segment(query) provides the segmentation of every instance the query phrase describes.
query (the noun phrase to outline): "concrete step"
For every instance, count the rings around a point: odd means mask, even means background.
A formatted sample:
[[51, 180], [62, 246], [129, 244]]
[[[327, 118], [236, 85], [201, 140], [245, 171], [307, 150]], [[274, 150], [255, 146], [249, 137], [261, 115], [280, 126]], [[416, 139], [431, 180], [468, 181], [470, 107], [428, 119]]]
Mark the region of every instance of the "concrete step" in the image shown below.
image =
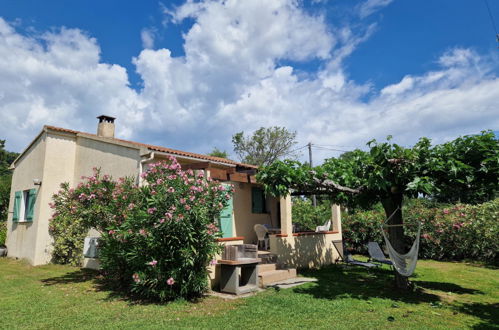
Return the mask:
[[265, 288], [268, 284], [286, 280], [292, 278], [296, 277], [296, 269], [284, 269], [280, 270], [275, 270], [267, 271], [259, 273], [259, 286]]
[[259, 264], [258, 267], [258, 272], [261, 273], [270, 271], [277, 270], [277, 264], [273, 263], [269, 263], [267, 264]]
[[260, 264], [276, 263], [277, 261], [277, 256], [278, 255], [267, 252], [263, 252], [263, 254], [260, 250], [258, 253], [258, 258], [262, 259], [261, 260]]

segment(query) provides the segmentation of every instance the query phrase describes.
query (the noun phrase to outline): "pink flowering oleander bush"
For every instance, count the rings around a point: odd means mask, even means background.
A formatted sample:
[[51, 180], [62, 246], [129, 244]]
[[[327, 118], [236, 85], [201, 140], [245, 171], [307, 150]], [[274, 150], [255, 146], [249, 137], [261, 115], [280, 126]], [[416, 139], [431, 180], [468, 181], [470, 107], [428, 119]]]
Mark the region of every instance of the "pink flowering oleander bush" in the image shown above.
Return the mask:
[[[56, 227], [59, 222], [66, 223], [66, 217], [81, 221], [81, 228], [95, 228], [102, 234], [99, 243], [99, 258], [105, 278], [122, 290], [138, 298], [165, 301], [182, 297], [187, 299], [199, 296], [208, 288], [208, 278], [207, 267], [212, 261], [220, 248], [216, 238], [220, 237], [218, 222], [220, 211], [226, 206], [232, 195], [232, 188], [204, 177], [203, 172], [183, 171], [175, 158], [171, 157], [168, 161], [152, 164], [142, 175], [143, 185], [139, 186], [130, 178], [120, 179], [117, 183], [106, 177], [101, 177], [98, 171], [70, 193], [69, 186], [63, 186], [62, 191], [54, 199], [56, 213], [50, 224], [51, 228]], [[59, 196], [64, 203], [58, 201]]]
[[[458, 260], [469, 259], [497, 264], [499, 260], [499, 198], [479, 205], [467, 205], [463, 204], [451, 205], [436, 204], [422, 199], [409, 200], [403, 210], [405, 223], [412, 224], [422, 223], [419, 257], [438, 260]], [[378, 242], [381, 246], [385, 246], [379, 225], [385, 221], [384, 211], [380, 207], [369, 211], [362, 211], [343, 215], [343, 236], [348, 248], [357, 253], [367, 254], [367, 242], [372, 241]], [[416, 237], [417, 226], [408, 226], [404, 228], [407, 238], [406, 245], [408, 249]]]

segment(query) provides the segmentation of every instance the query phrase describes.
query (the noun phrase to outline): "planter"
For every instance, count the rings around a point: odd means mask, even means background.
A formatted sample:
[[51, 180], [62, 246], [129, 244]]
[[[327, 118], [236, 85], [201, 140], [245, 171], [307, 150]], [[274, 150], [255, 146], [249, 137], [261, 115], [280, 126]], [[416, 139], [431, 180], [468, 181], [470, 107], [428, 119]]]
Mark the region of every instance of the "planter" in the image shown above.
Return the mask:
[[1, 247], [0, 248], [0, 257], [4, 257], [7, 256], [7, 247], [3, 246]]

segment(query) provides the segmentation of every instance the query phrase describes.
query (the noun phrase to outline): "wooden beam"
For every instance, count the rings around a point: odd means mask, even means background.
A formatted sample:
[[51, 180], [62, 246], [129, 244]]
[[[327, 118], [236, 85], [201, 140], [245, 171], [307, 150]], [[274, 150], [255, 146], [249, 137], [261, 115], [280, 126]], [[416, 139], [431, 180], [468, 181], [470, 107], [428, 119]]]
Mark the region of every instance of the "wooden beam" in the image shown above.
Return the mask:
[[210, 175], [210, 177], [215, 180], [227, 181], [228, 179], [228, 175], [226, 170], [217, 168], [211, 168], [209, 169]]
[[189, 169], [193, 170], [204, 169], [209, 169], [211, 164], [210, 162], [196, 162], [198, 163], [181, 164], [182, 171], [183, 170], [187, 170]]
[[229, 173], [229, 177], [230, 181], [242, 182], [246, 183], [250, 182], [248, 180], [248, 175], [244, 173], [236, 173], [238, 172], [230, 174]]

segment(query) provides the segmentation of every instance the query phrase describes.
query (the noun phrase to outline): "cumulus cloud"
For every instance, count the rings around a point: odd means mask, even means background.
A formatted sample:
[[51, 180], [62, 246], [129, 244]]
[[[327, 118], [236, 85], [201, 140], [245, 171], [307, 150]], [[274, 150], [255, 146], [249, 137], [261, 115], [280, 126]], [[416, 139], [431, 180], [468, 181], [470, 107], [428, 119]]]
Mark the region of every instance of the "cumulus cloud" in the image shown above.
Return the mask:
[[[152, 49], [153, 39], [132, 61], [142, 80], [142, 86], [137, 90], [130, 88], [126, 70], [118, 65], [102, 63], [99, 46], [95, 39], [80, 30], [62, 28], [58, 31], [28, 37], [16, 32], [11, 24], [0, 19], [0, 78], [0, 127], [13, 150], [24, 147], [44, 123], [89, 131], [95, 130], [95, 116], [103, 113], [117, 116], [118, 136], [199, 152], [209, 152], [214, 146], [231, 151], [230, 138], [235, 132], [243, 130], [249, 132], [263, 126], [279, 125], [297, 131], [300, 145], [311, 142], [322, 145], [361, 146], [372, 137], [382, 139], [391, 133], [401, 144], [413, 144], [420, 136], [430, 136], [438, 142], [464, 134], [499, 126], [496, 104], [499, 96], [499, 80], [495, 75], [495, 61], [470, 49], [456, 48], [444, 52], [436, 62], [436, 69], [417, 75], [409, 73], [398, 81], [377, 91], [369, 84], [359, 84], [351, 79], [343, 62], [358, 46], [375, 32], [376, 25], [368, 25], [361, 31], [348, 26], [333, 26], [320, 15], [314, 15], [302, 9], [297, 1], [189, 1], [178, 7], [165, 10], [171, 23], [177, 24], [189, 17], [194, 22], [184, 35], [184, 56], [174, 57], [168, 49]], [[321, 62], [318, 71], [305, 73], [296, 71], [292, 63], [311, 61]], [[315, 155], [317, 160], [337, 154], [323, 149]], [[389, 2], [366, 1], [376, 8]]]

